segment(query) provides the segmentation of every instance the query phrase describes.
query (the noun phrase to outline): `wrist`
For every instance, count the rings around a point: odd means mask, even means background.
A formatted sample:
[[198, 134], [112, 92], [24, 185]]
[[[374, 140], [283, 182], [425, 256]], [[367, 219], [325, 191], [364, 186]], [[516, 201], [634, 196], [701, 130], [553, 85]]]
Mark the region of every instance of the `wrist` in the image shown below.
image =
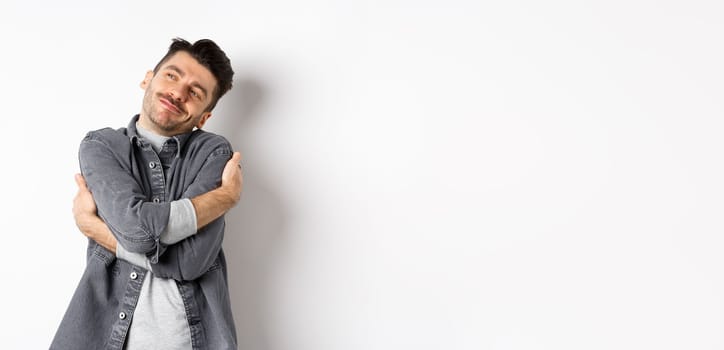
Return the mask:
[[216, 189], [218, 190], [223, 202], [228, 205], [228, 210], [232, 207], [237, 204], [240, 198], [240, 193], [234, 186], [223, 185]]
[[96, 222], [100, 220], [96, 215], [83, 214], [76, 216], [76, 224], [80, 231], [85, 235], [89, 237], [93, 236], [94, 228], [98, 223]]

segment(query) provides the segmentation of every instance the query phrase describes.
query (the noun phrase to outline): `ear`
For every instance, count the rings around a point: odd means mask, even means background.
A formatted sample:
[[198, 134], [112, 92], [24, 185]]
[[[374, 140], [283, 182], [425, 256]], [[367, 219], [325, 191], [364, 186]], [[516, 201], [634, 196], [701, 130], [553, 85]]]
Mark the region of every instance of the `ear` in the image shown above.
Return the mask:
[[204, 112], [198, 122], [196, 126], [199, 129], [203, 128], [202, 127], [206, 122], [212, 115], [211, 112]]
[[140, 82], [140, 86], [144, 91], [149, 86], [150, 82], [154, 75], [154, 71], [150, 70], [145, 74], [145, 76], [141, 83]]

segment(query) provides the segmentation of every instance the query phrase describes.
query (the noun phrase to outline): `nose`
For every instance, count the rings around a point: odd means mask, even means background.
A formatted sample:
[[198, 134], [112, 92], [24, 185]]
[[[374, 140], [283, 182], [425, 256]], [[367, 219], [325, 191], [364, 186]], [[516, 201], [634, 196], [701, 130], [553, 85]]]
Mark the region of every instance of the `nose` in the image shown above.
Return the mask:
[[181, 102], [185, 102], [188, 97], [188, 93], [184, 92], [184, 88], [175, 88], [177, 89], [172, 89], [170, 92], [171, 97], [176, 101]]

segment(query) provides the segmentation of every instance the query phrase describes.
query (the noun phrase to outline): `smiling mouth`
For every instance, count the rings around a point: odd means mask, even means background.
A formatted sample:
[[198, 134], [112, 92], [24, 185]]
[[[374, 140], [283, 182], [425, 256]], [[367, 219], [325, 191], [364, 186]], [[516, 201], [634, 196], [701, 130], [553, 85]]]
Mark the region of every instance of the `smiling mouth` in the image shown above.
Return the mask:
[[172, 102], [168, 99], [162, 96], [159, 100], [164, 107], [172, 112], [176, 113], [177, 114], [181, 114], [182, 110]]

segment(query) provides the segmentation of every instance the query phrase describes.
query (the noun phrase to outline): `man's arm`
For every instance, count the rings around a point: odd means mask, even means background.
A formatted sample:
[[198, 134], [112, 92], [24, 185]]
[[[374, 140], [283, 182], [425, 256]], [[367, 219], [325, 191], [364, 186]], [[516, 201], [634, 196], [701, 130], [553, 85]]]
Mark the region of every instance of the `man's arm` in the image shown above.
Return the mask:
[[106, 224], [120, 244], [129, 251], [145, 254], [154, 253], [154, 260], [161, 251], [159, 244], [160, 235], [167, 228], [171, 202], [148, 202], [147, 190], [137, 181], [133, 174], [135, 170], [134, 159], [129, 156], [133, 150], [127, 136], [110, 129], [104, 129], [88, 133], [80, 144], [79, 153], [80, 169], [88, 188], [92, 192], [97, 208], [97, 214]]
[[89, 238], [93, 240], [100, 245], [115, 254], [117, 246], [117, 241], [106, 224], [96, 215], [97, 207], [83, 177], [79, 174], [75, 174], [75, 182], [78, 186], [78, 191], [73, 202], [73, 213], [76, 224], [80, 231]]
[[[220, 186], [191, 198], [197, 217], [197, 224], [199, 232], [175, 244], [169, 246], [156, 264], [150, 265], [159, 277], [173, 278], [179, 280], [194, 279], [203, 274], [214, 261], [221, 246], [223, 230], [223, 220], [218, 219], [239, 201], [243, 184], [243, 178], [239, 163], [241, 156], [236, 151], [228, 162], [222, 163], [217, 158], [197, 176], [200, 180], [191, 185], [185, 194], [193, 194], [215, 186], [218, 182], [218, 167], [223, 166]], [[122, 253], [117, 256], [142, 267], [147, 268], [147, 261], [143, 260], [144, 256], [117, 248], [117, 242], [108, 226], [96, 214], [95, 204], [82, 176], [76, 175], [76, 181], [79, 187], [74, 204], [74, 217], [81, 232], [112, 252]], [[140, 261], [146, 263], [146, 265], [140, 265]]]
[[231, 159], [225, 163], [221, 176], [221, 185], [217, 188], [197, 196], [191, 199], [193, 205], [196, 213], [197, 229], [201, 229], [221, 216], [238, 203], [243, 187], [243, 178], [240, 165], [241, 157], [240, 152], [234, 152]]
[[[209, 157], [196, 175], [194, 181], [185, 190], [181, 197], [190, 198], [198, 214], [197, 223], [200, 228], [197, 233], [186, 238], [173, 245], [169, 245], [159, 259], [151, 264], [152, 270], [156, 276], [181, 280], [194, 280], [206, 273], [215, 264], [222, 246], [225, 225], [223, 215], [227, 211], [223, 208], [228, 205], [232, 206], [238, 202], [243, 185], [242, 172], [239, 162], [240, 154], [236, 153], [228, 161], [228, 152], [225, 157], [223, 152], [213, 152], [218, 155]], [[224, 204], [222, 207], [211, 194], [218, 194]]]
[[[119, 242], [129, 252], [152, 254], [152, 260], [155, 262], [166, 246], [160, 241], [163, 233], [169, 230], [169, 220], [172, 202], [153, 202], [148, 200], [147, 194], [150, 189], [144, 187], [133, 174], [136, 170], [135, 159], [129, 156], [133, 151], [133, 147], [128, 141], [127, 136], [109, 128], [88, 133], [81, 143], [79, 151], [79, 157], [81, 172], [96, 202], [98, 216], [103, 220]], [[214, 163], [221, 162], [217, 172], [212, 178], [216, 181], [204, 190], [184, 197], [191, 199], [218, 187], [220, 182], [220, 175], [224, 165], [232, 155], [231, 148], [227, 141], [220, 137], [212, 139], [216, 147], [207, 161], [214, 159]], [[199, 227], [213, 220], [231, 207], [229, 196], [222, 192], [209, 195], [205, 202], [218, 203], [222, 208], [207, 214], [208, 206], [202, 208]], [[195, 233], [191, 231], [185, 234]]]

